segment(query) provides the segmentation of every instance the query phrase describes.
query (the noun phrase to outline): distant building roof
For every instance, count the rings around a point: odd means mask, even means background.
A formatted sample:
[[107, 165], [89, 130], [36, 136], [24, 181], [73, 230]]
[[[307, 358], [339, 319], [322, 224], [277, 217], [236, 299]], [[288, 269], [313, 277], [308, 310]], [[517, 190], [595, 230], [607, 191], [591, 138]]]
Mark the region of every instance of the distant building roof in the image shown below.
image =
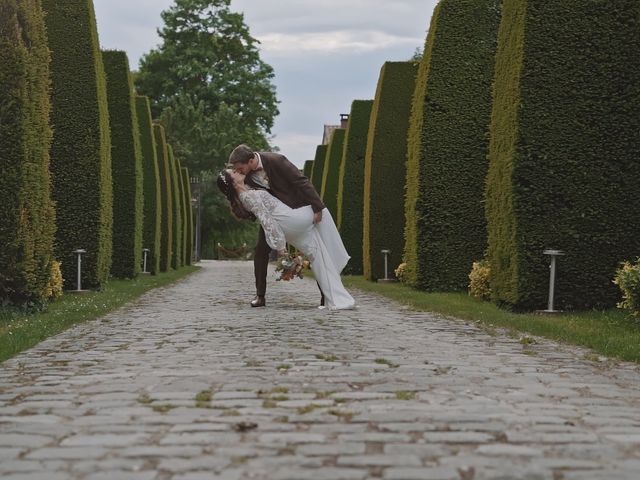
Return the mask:
[[331, 136], [332, 132], [337, 128], [340, 128], [340, 125], [324, 125], [324, 129], [322, 143], [323, 145], [327, 145], [329, 143]]
[[324, 128], [322, 144], [327, 145], [331, 139], [331, 135], [334, 129], [339, 128], [346, 128], [348, 123], [349, 114], [340, 114], [340, 125], [324, 125]]

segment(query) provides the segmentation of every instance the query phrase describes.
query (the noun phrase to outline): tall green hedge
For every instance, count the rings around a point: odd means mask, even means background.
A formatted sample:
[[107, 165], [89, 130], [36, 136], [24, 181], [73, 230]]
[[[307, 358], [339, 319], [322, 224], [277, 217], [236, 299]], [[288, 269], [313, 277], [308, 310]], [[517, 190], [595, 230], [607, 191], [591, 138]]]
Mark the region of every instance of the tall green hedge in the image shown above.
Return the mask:
[[178, 163], [171, 145], [168, 145], [168, 151], [170, 175], [172, 202], [172, 217], [173, 221], [172, 230], [172, 244], [171, 267], [176, 270], [182, 266], [182, 243], [183, 239], [182, 232], [182, 202], [178, 177]]
[[187, 223], [187, 199], [185, 196], [185, 189], [183, 180], [182, 165], [179, 159], [176, 157], [176, 171], [180, 204], [180, 209], [181, 231], [182, 235], [181, 240], [181, 250], [180, 265], [182, 266], [186, 265]]
[[0, 304], [7, 302], [15, 304], [40, 303], [47, 298], [47, 288], [51, 274], [55, 228], [55, 214], [51, 196], [51, 181], [49, 171], [49, 151], [52, 135], [49, 123], [50, 108], [49, 89], [49, 66], [50, 60], [40, 0], [7, 0], [0, 3], [0, 190], [2, 197], [0, 210]]
[[322, 181], [324, 170], [324, 164], [328, 146], [326, 145], [318, 145], [316, 148], [315, 159], [314, 157], [312, 172], [311, 181], [315, 188], [319, 195], [322, 187]]
[[143, 227], [142, 248], [148, 248], [147, 270], [154, 274], [160, 272], [161, 205], [162, 199], [160, 185], [160, 175], [156, 147], [154, 139], [149, 97], [139, 96], [135, 98], [140, 137], [143, 172]]
[[92, 0], [42, 0], [51, 55], [52, 103], [52, 124], [54, 131], [51, 153], [51, 170], [54, 201], [56, 205], [57, 228], [55, 246], [56, 258], [62, 262], [62, 272], [66, 288], [76, 288], [76, 257], [73, 251], [81, 248], [86, 250], [82, 264], [83, 287], [98, 288], [108, 279], [112, 254], [112, 203], [111, 146], [105, 75], [98, 40], [93, 4]]
[[127, 55], [122, 51], [102, 51], [107, 83], [107, 95], [111, 132], [112, 183], [113, 193], [113, 252], [111, 274], [118, 278], [133, 278], [140, 272], [142, 248], [143, 198], [143, 182], [142, 159], [137, 113], [135, 105], [133, 86]]
[[392, 250], [389, 259], [389, 276], [393, 277], [393, 269], [400, 264], [404, 245], [404, 194], [406, 171], [407, 135], [411, 106], [411, 101], [415, 86], [416, 62], [386, 62], [381, 69], [370, 121], [365, 159], [363, 203], [363, 272], [366, 279], [373, 280], [384, 277], [384, 258], [380, 250], [385, 249]]
[[547, 247], [562, 250], [567, 254], [558, 261], [555, 301], [558, 308], [587, 308], [612, 306], [618, 299], [618, 293], [611, 280], [619, 261], [637, 257], [640, 251], [640, 197], [638, 193], [640, 133], [640, 10], [636, 0], [550, 2], [514, 0], [505, 3], [498, 39], [487, 190], [488, 252], [491, 268], [491, 287], [495, 301], [523, 310], [546, 307], [549, 276], [549, 258], [542, 254]]
[[309, 179], [311, 181], [311, 177], [313, 165], [313, 160], [306, 160], [304, 164], [303, 171], [303, 175]]
[[193, 215], [191, 199], [191, 193], [189, 171], [185, 166], [181, 168], [183, 187], [185, 209], [186, 211], [184, 223], [185, 227], [184, 260], [185, 258], [184, 265], [192, 265], [193, 249]]
[[160, 248], [160, 256], [159, 267], [161, 272], [167, 272], [171, 266], [173, 242], [173, 199], [170, 161], [169, 160], [169, 152], [164, 129], [161, 125], [154, 124], [153, 128], [158, 161], [161, 199], [161, 225]]
[[465, 290], [469, 282], [469, 275], [473, 262], [483, 258], [486, 250], [486, 224], [484, 210], [484, 189], [488, 164], [487, 160], [492, 99], [491, 95], [501, 0], [441, 0], [434, 12], [416, 82], [409, 132], [405, 209], [406, 219], [404, 260], [407, 264], [406, 273], [407, 283], [421, 289], [441, 291]]
[[337, 218], [337, 200], [339, 181], [339, 174], [342, 157], [345, 135], [345, 129], [341, 128], [337, 128], [332, 131], [330, 140], [327, 151], [323, 173], [323, 178], [321, 192], [321, 197], [324, 203], [334, 218]]
[[336, 222], [345, 246], [351, 257], [350, 261], [345, 269], [345, 273], [360, 275], [363, 270], [362, 264], [363, 208], [364, 173], [364, 163], [369, 125], [373, 103], [373, 100], [353, 100], [351, 107], [350, 114], [345, 136], [345, 140], [339, 174], [339, 182], [337, 204], [337, 215]]

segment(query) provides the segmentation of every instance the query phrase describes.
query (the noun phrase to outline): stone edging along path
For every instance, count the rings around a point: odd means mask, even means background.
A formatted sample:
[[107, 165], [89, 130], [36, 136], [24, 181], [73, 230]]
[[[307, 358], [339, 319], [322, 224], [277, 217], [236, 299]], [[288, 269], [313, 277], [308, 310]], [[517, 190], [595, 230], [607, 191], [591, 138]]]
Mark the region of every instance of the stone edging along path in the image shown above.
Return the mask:
[[545, 340], [526, 346], [506, 336], [492, 336], [470, 324], [410, 310], [378, 296], [355, 291], [359, 310], [331, 313], [314, 309], [319, 294], [314, 281], [269, 282], [268, 308], [252, 309], [247, 305], [254, 288], [251, 262], [202, 262], [203, 269], [179, 283], [147, 293], [137, 301], [98, 320], [75, 327], [0, 365], [0, 476], [4, 479], [193, 479], [447, 479], [464, 480], [510, 478], [545, 479], [640, 479], [640, 372], [637, 364], [589, 361], [587, 351]]

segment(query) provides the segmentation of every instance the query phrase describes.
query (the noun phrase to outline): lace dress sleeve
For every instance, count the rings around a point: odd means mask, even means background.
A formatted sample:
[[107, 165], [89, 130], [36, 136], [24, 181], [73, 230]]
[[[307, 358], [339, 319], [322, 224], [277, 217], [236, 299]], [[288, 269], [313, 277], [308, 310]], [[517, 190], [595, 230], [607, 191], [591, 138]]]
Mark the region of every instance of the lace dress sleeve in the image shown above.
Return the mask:
[[275, 220], [267, 207], [263, 201], [258, 191], [251, 190], [246, 192], [242, 192], [239, 197], [245, 208], [253, 213], [257, 217], [263, 228], [268, 245], [275, 250], [282, 250], [286, 248], [286, 241], [284, 233], [279, 225]]

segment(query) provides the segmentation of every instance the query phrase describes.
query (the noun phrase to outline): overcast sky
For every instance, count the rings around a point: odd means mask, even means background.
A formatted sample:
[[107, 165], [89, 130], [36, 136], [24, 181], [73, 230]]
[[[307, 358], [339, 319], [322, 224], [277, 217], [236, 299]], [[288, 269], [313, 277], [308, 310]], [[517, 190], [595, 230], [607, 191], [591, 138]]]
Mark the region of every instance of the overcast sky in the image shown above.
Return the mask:
[[[232, 0], [230, 9], [243, 13], [251, 34], [261, 42], [261, 58], [274, 68], [280, 115], [276, 118], [272, 142], [292, 161], [301, 168], [305, 160], [313, 158], [316, 145], [322, 141], [323, 124], [338, 124], [340, 113], [349, 113], [352, 100], [373, 98], [380, 68], [384, 62], [408, 60], [417, 48], [422, 48], [433, 10], [438, 0]], [[156, 30], [161, 26], [160, 12], [173, 4], [173, 0], [94, 0], [100, 40], [102, 48], [126, 50], [132, 69], [136, 69], [141, 56], [160, 43]]]

